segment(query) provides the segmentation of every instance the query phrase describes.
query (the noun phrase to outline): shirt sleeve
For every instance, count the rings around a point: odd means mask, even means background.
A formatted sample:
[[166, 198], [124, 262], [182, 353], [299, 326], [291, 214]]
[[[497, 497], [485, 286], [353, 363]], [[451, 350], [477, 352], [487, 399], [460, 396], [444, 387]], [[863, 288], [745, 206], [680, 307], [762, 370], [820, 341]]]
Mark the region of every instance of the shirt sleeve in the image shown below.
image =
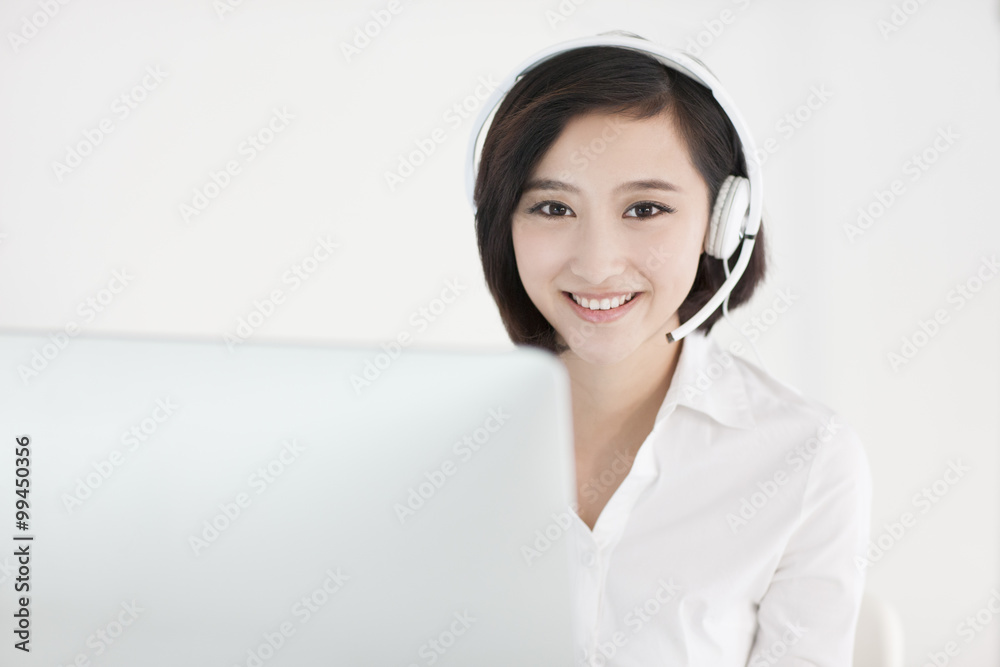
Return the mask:
[[870, 533], [872, 482], [868, 459], [863, 444], [852, 429], [834, 416], [829, 423], [841, 425], [818, 449], [809, 470], [799, 520], [786, 545], [768, 588], [760, 601], [757, 612], [758, 626], [746, 667], [851, 667], [856, 626], [865, 584], [865, 553]]

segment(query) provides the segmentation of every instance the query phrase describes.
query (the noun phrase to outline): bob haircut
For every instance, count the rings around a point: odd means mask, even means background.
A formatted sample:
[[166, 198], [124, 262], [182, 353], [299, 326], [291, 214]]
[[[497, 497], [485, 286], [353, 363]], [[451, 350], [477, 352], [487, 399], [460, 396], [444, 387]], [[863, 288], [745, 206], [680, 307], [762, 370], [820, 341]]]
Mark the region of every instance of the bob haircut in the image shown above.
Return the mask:
[[[570, 348], [557, 342], [555, 330], [530, 300], [518, 275], [512, 238], [512, 217], [529, 175], [572, 117], [591, 112], [618, 113], [636, 121], [669, 112], [686, 144], [694, 164], [708, 187], [710, 212], [723, 180], [730, 174], [748, 176], [746, 160], [735, 128], [708, 88], [644, 53], [613, 46], [586, 46], [562, 53], [534, 67], [513, 86], [498, 108], [483, 145], [474, 191], [477, 243], [486, 281], [509, 336], [515, 344], [535, 346], [559, 355]], [[702, 252], [693, 285], [677, 312], [682, 323], [698, 312], [725, 281], [722, 260]], [[748, 301], [765, 274], [764, 231], [762, 221], [749, 264], [728, 298], [730, 306], [738, 306]], [[722, 314], [718, 308], [696, 329], [707, 334]], [[729, 261], [732, 269], [742, 247], [742, 240]]]

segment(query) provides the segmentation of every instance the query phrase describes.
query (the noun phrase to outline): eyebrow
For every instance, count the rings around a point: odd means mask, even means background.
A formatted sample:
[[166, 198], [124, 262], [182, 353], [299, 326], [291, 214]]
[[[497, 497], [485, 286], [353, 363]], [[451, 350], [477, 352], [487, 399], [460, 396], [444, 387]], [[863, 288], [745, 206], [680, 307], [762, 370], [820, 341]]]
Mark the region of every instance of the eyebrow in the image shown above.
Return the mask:
[[[680, 187], [660, 179], [644, 179], [621, 184], [614, 189], [612, 195], [643, 190], [659, 190], [675, 192], [680, 192]], [[531, 179], [526, 183], [522, 192], [528, 192], [534, 190], [563, 190], [577, 194], [581, 191], [576, 186], [554, 179]]]

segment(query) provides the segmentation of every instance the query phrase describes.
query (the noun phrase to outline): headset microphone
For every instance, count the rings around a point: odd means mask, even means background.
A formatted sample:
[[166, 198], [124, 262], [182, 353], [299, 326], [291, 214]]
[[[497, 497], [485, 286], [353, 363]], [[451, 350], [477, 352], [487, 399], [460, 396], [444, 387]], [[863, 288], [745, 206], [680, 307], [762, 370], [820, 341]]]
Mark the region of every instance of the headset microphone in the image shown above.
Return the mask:
[[[722, 184], [714, 204], [704, 243], [705, 253], [722, 260], [727, 276], [720, 288], [694, 316], [666, 335], [668, 343], [678, 341], [702, 324], [728, 297], [744, 272], [749, 262], [761, 220], [763, 201], [762, 174], [751, 162], [756, 157], [756, 149], [748, 126], [728, 94], [707, 67], [693, 56], [683, 51], [665, 48], [635, 34], [622, 31], [611, 31], [594, 36], [570, 40], [546, 48], [521, 63], [493, 92], [481, 109], [473, 126], [473, 132], [467, 153], [466, 188], [470, 205], [475, 213], [474, 190], [484, 129], [502, 100], [519, 79], [537, 65], [563, 52], [590, 46], [613, 46], [642, 52], [708, 88], [731, 121], [739, 137], [747, 163], [749, 178], [735, 175], [728, 176]], [[730, 274], [728, 262], [743, 241], [736, 264]]]

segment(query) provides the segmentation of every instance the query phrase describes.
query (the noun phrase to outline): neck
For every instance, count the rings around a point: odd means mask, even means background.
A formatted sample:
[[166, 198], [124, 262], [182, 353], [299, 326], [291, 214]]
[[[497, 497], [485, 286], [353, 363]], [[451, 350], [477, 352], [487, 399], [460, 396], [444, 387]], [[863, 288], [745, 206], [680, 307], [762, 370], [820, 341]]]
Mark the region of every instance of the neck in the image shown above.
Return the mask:
[[623, 431], [650, 428], [668, 390], [684, 343], [683, 339], [675, 343], [643, 346], [630, 356], [615, 363], [598, 365], [587, 362], [569, 350], [560, 356], [570, 375], [574, 427], [578, 447], [586, 449], [600, 449], [609, 445], [608, 438]]

